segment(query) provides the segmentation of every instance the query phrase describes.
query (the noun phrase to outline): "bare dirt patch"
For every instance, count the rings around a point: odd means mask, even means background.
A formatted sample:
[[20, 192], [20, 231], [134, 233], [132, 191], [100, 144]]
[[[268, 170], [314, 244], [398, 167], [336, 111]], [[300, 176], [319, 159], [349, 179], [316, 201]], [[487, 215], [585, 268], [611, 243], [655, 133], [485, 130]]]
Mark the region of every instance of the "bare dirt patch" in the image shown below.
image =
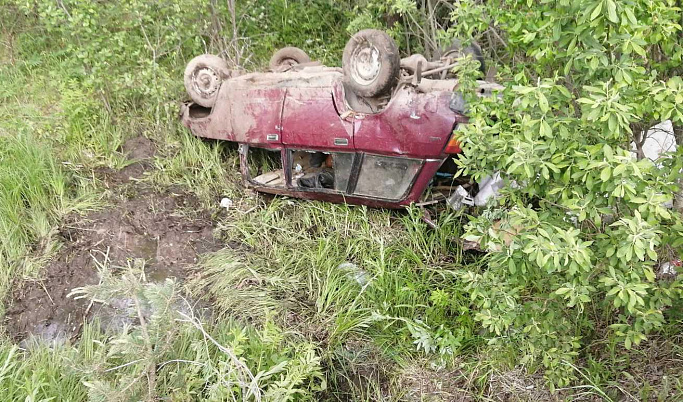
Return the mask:
[[182, 191], [170, 189], [158, 193], [151, 185], [131, 180], [141, 177], [151, 164], [149, 160], [154, 151], [153, 143], [143, 138], [136, 138], [126, 143], [124, 150], [134, 162], [120, 171], [103, 171], [98, 173], [113, 192], [109, 207], [84, 217], [72, 217], [63, 224], [59, 232], [63, 246], [46, 267], [42, 279], [23, 283], [13, 294], [6, 315], [6, 329], [15, 340], [22, 340], [32, 335], [48, 341], [60, 341], [77, 337], [84, 320], [97, 315], [111, 316], [111, 312], [104, 311], [97, 305], [91, 306], [89, 300], [75, 300], [66, 296], [76, 287], [98, 283], [97, 263], [106, 263], [112, 267], [123, 267], [135, 259], [143, 259], [148, 280], [159, 281], [172, 277], [183, 279], [200, 254], [221, 248], [220, 242], [213, 237], [213, 228], [210, 212], [201, 210], [199, 201], [193, 196]]

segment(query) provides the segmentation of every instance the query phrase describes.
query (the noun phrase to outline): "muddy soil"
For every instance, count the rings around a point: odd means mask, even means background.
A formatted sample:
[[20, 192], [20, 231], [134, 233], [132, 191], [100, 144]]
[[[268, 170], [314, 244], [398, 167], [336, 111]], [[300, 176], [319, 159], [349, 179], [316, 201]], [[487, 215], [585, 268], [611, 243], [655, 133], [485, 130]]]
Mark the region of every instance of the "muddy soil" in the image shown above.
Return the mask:
[[139, 181], [150, 168], [155, 149], [153, 143], [143, 136], [128, 141], [122, 148], [132, 163], [120, 171], [99, 171], [98, 175], [113, 194], [108, 200], [110, 204], [107, 208], [84, 217], [70, 217], [59, 230], [62, 247], [45, 268], [42, 280], [24, 282], [13, 294], [6, 315], [5, 325], [10, 336], [19, 342], [33, 335], [47, 341], [61, 341], [78, 337], [84, 319], [115, 317], [111, 310], [118, 306], [103, 307], [84, 299], [76, 300], [67, 296], [74, 288], [98, 283], [97, 264], [107, 263], [111, 267], [124, 267], [135, 259], [145, 260], [145, 272], [149, 281], [160, 281], [172, 277], [182, 280], [200, 254], [221, 249], [221, 243], [212, 236], [213, 228], [210, 213], [201, 209], [198, 200], [192, 195], [171, 189], [158, 193], [148, 184]]

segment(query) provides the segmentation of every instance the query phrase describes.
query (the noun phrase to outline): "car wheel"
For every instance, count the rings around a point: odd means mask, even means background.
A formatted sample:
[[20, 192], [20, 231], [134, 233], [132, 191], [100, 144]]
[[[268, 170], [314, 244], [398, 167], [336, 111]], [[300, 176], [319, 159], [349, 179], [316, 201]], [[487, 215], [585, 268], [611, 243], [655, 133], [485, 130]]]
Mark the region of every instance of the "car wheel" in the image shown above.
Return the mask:
[[271, 58], [269, 64], [270, 69], [274, 71], [278, 69], [283, 66], [292, 66], [300, 64], [307, 63], [311, 61], [310, 57], [306, 54], [303, 50], [296, 47], [286, 47], [277, 51]]
[[470, 45], [463, 49], [461, 41], [455, 38], [451, 45], [442, 50], [441, 58], [451, 57], [455, 58], [470, 55], [475, 60], [479, 61], [480, 65], [479, 69], [482, 74], [486, 75], [486, 66], [482, 51], [480, 46], [476, 42], [472, 42]]
[[219, 89], [223, 81], [229, 77], [228, 66], [226, 61], [217, 56], [208, 54], [204, 54], [193, 58], [188, 64], [184, 73], [184, 83], [186, 90], [194, 102], [204, 107], [212, 108], [215, 103]]
[[356, 94], [362, 97], [370, 98], [387, 93], [395, 86], [399, 78], [400, 60], [398, 48], [394, 40], [384, 32], [378, 30], [368, 29], [357, 33], [347, 42], [343, 54], [342, 64], [345, 84]]

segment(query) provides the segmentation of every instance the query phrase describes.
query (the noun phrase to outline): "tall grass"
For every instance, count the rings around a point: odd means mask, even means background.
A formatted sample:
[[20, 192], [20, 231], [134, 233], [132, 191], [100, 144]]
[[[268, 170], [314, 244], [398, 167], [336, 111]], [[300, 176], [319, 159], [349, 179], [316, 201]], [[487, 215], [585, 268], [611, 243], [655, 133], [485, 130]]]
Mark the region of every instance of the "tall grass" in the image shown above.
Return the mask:
[[124, 156], [118, 152], [124, 137], [122, 130], [112, 123], [111, 119], [87, 90], [79, 88], [78, 83], [68, 78], [63, 62], [56, 53], [44, 52], [36, 48], [35, 38], [27, 35], [17, 41], [17, 52], [20, 48], [28, 54], [15, 54], [14, 65], [0, 64], [0, 299], [4, 300], [9, 286], [16, 276], [38, 277], [47, 257], [58, 247], [57, 228], [63, 217], [72, 212], [80, 212], [95, 208], [99, 192], [91, 181], [92, 169], [100, 166], [123, 167]]
[[154, 133], [154, 137], [164, 146], [161, 154], [155, 161], [156, 169], [152, 178], [155, 183], [162, 186], [170, 186], [181, 185], [193, 192], [208, 208], [216, 208], [222, 197], [234, 198], [238, 196], [237, 185], [241, 180], [239, 172], [239, 159], [236, 148], [230, 144], [211, 141], [203, 141], [181, 128], [177, 122], [169, 122], [165, 129]]
[[24, 270], [24, 263], [29, 254], [39, 254], [49, 252], [53, 244], [52, 240], [53, 231], [60, 217], [79, 206], [79, 200], [73, 189], [69, 187], [71, 178], [55, 159], [50, 147], [26, 135], [19, 134], [12, 136], [0, 136], [0, 293], [3, 297], [14, 274], [37, 274]]
[[[191, 286], [197, 296], [208, 297], [223, 317], [240, 317], [258, 322], [272, 316], [279, 325], [315, 341], [329, 370], [325, 373], [333, 394], [347, 398], [371, 398], [388, 378], [375, 379], [381, 383], [366, 383], [358, 377], [364, 368], [385, 375], [407, 356], [417, 356], [424, 352], [435, 353], [447, 364], [458, 354], [482, 343], [476, 333], [467, 298], [458, 292], [457, 273], [465, 269], [461, 248], [452, 235], [460, 230], [460, 218], [452, 214], [443, 214], [436, 230], [430, 230], [421, 218], [423, 212], [418, 209], [395, 213], [358, 207], [275, 198], [266, 205], [245, 212], [235, 211], [222, 225], [223, 234], [239, 244], [207, 257], [200, 266], [199, 277]], [[358, 361], [358, 355], [371, 356], [374, 362]]]
[[87, 399], [87, 388], [83, 385], [81, 375], [76, 370], [76, 366], [70, 366], [70, 362], [80, 360], [82, 355], [75, 349], [64, 346], [53, 348], [43, 345], [33, 345], [30, 351], [21, 349], [7, 340], [0, 340], [0, 389], [2, 393], [2, 401], [44, 401], [56, 398], [67, 401], [81, 401]]

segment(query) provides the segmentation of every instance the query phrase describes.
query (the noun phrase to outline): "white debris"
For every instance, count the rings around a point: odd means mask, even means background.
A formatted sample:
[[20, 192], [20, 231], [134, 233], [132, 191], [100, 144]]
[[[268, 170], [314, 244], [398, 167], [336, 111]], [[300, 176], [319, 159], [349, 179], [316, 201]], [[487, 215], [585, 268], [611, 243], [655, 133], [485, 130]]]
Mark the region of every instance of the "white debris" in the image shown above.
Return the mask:
[[499, 194], [500, 189], [504, 187], [504, 181], [501, 177], [499, 172], [495, 172], [492, 176], [488, 176], [482, 179], [479, 183], [479, 191], [474, 198], [474, 204], [477, 206], [482, 206], [486, 205], [491, 198], [497, 198]]
[[670, 277], [674, 277], [678, 274], [677, 267], [681, 267], [683, 264], [680, 260], [672, 260], [672, 261], [660, 263], [658, 277], [661, 278]]
[[230, 209], [233, 205], [233, 201], [231, 199], [227, 198], [222, 198], [220, 204], [221, 207], [226, 209]]
[[[677, 148], [676, 142], [673, 130], [673, 125], [669, 119], [650, 128], [647, 132], [642, 147], [643, 155], [654, 162], [658, 160], [663, 153], [676, 152]], [[631, 148], [635, 158], [637, 155], [637, 147], [635, 142], [631, 142]]]
[[346, 272], [348, 278], [356, 281], [359, 285], [364, 286], [369, 282], [369, 276], [367, 272], [360, 268], [356, 264], [349, 262], [345, 262], [340, 264], [337, 268], [338, 269]]
[[[662, 154], [676, 152], [677, 146], [672, 123], [670, 119], [653, 126], [647, 131], [642, 147], [643, 156], [656, 163], [662, 156]], [[635, 142], [631, 142], [631, 146], [633, 157], [637, 158], [638, 151]], [[673, 208], [673, 201], [669, 201], [662, 204], [665, 208]], [[661, 167], [662, 164], [657, 165]]]
[[467, 191], [462, 186], [458, 186], [456, 189], [447, 200], [447, 204], [457, 211], [462, 209], [466, 206], [470, 206], [474, 205], [474, 201]]

